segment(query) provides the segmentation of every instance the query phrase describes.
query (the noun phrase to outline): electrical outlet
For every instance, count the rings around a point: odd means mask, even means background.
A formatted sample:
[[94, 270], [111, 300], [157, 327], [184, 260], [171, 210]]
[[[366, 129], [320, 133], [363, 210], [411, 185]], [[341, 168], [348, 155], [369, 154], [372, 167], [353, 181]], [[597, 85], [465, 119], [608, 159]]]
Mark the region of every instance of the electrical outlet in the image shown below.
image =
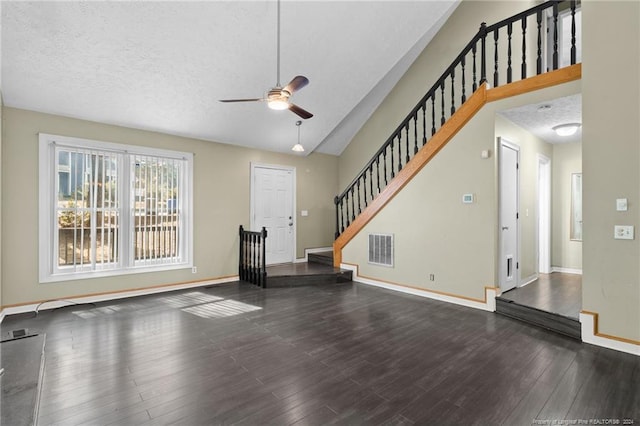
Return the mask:
[[614, 230], [614, 239], [620, 239], [633, 240], [634, 238], [634, 226], [629, 226], [615, 225]]
[[429, 280], [431, 281], [435, 281], [435, 276], [434, 274], [430, 274], [429, 276]]
[[192, 268], [192, 273], [195, 274], [197, 273], [197, 268], [198, 267], [194, 266]]

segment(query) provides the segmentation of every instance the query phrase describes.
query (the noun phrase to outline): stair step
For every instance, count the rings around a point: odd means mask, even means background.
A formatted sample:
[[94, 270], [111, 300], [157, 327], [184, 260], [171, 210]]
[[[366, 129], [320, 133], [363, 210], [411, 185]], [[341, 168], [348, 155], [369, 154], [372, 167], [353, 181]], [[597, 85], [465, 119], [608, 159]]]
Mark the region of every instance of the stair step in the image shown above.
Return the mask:
[[498, 297], [496, 300], [496, 313], [526, 322], [533, 325], [547, 329], [581, 341], [581, 323], [576, 319], [530, 307], [522, 305], [512, 301]]
[[325, 251], [327, 252], [308, 253], [308, 262], [313, 263], [317, 263], [326, 265], [333, 266], [333, 251]]
[[348, 282], [352, 280], [352, 271], [338, 268], [324, 264], [310, 262], [304, 263], [267, 266], [267, 288], [282, 287], [292, 287], [322, 285]]

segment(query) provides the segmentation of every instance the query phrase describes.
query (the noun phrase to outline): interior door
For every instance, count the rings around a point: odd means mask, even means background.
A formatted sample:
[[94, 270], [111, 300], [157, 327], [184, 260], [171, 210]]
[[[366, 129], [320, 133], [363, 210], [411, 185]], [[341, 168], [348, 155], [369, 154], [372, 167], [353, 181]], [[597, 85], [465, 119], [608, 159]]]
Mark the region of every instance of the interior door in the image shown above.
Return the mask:
[[267, 229], [266, 250], [266, 264], [288, 263], [294, 260], [295, 223], [294, 206], [294, 175], [295, 169], [279, 168], [275, 166], [262, 166], [252, 165], [252, 217], [251, 226], [252, 230], [260, 230], [263, 226]]
[[518, 191], [519, 183], [518, 172], [519, 152], [518, 147], [500, 138], [499, 177], [500, 205], [499, 214], [500, 249], [499, 268], [499, 285], [503, 292], [518, 286], [519, 276], [518, 239], [518, 215]]

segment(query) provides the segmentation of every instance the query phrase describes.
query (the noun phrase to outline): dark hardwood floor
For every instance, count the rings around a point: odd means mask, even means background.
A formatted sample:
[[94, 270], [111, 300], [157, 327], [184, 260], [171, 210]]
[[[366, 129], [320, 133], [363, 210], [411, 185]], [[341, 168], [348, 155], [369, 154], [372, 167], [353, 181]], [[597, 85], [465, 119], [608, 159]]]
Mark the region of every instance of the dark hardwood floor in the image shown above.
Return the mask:
[[544, 311], [565, 316], [570, 318], [579, 319], [579, 314], [582, 304], [582, 276], [577, 274], [571, 274], [555, 272], [550, 274], [541, 274], [537, 280], [522, 287], [505, 292], [500, 297], [504, 299], [513, 301], [521, 305], [528, 306]]
[[92, 305], [7, 317], [2, 324], [3, 332], [21, 327], [46, 332], [46, 356], [38, 425], [162, 425], [169, 424], [192, 425], [240, 424], [244, 425], [473, 424], [531, 425], [535, 421], [607, 419], [640, 421], [640, 357], [591, 346], [499, 315], [349, 282], [322, 286], [261, 289], [243, 282]]

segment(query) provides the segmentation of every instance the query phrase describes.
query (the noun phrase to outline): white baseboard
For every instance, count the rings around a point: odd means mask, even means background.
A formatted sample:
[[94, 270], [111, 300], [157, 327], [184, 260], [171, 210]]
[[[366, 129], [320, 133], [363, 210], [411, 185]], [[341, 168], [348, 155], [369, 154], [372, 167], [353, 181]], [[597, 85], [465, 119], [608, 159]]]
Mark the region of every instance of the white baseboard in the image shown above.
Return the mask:
[[581, 312], [579, 316], [581, 327], [582, 341], [585, 343], [591, 344], [631, 354], [640, 356], [640, 344], [628, 342], [612, 336], [606, 336], [600, 335], [597, 331], [597, 314]]
[[294, 260], [294, 263], [301, 263], [308, 262], [308, 255], [312, 253], [316, 253], [329, 251], [333, 251], [333, 247], [321, 247], [317, 248], [311, 248], [305, 249], [305, 257], [303, 258], [298, 258]]
[[238, 276], [231, 276], [222, 278], [172, 285], [155, 287], [97, 295], [82, 296], [66, 298], [37, 303], [33, 303], [9, 307], [5, 307], [2, 311], [2, 318], [8, 315], [53, 309], [68, 306], [74, 304], [89, 303], [93, 303], [154, 294], [184, 289], [195, 288], [231, 282], [240, 280]]
[[343, 269], [351, 270], [353, 275], [352, 280], [359, 283], [375, 286], [404, 293], [446, 302], [491, 312], [495, 312], [496, 304], [497, 289], [485, 287], [485, 302], [470, 299], [453, 295], [438, 293], [424, 289], [420, 289], [376, 280], [358, 275], [358, 268], [356, 265], [346, 264], [342, 263], [340, 267]]
[[551, 267], [551, 273], [555, 272], [571, 274], [575, 274], [582, 275], [582, 269], [571, 268], [557, 267]]
[[535, 281], [539, 278], [539, 274], [535, 273], [521, 280], [521, 284], [517, 287], [519, 288], [523, 287]]

